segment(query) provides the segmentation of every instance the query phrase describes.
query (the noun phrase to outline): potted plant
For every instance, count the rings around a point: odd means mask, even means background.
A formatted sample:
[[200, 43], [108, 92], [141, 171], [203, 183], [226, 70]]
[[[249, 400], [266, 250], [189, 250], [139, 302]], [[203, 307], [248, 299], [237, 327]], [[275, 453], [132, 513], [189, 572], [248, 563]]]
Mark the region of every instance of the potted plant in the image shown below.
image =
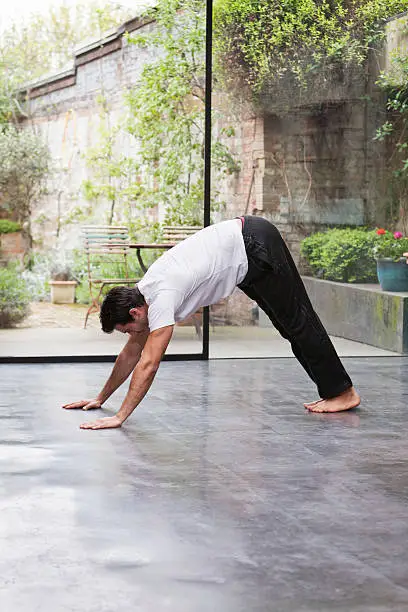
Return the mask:
[[408, 291], [408, 271], [407, 258], [403, 256], [408, 250], [408, 238], [398, 231], [393, 232], [380, 228], [376, 230], [377, 237], [375, 245], [373, 249], [373, 253], [377, 263], [377, 274], [380, 285], [383, 290], [397, 292]]
[[78, 283], [68, 266], [65, 265], [60, 267], [57, 266], [51, 269], [51, 279], [49, 282], [51, 290], [51, 302], [58, 304], [71, 304], [75, 302], [75, 290]]

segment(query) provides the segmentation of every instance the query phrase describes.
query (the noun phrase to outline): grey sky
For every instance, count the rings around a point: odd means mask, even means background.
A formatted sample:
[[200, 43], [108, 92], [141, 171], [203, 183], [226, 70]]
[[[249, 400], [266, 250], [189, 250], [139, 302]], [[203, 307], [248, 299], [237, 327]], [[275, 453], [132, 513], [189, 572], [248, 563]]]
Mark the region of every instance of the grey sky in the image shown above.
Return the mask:
[[[14, 0], [11, 2], [3, 2], [0, 11], [0, 31], [7, 27], [14, 20], [20, 20], [31, 13], [46, 12], [50, 6], [64, 4], [68, 5], [77, 3], [77, 0]], [[154, 0], [120, 0], [114, 4], [120, 4], [135, 9], [135, 14], [143, 7], [154, 4]], [[84, 4], [87, 0], [83, 0]]]

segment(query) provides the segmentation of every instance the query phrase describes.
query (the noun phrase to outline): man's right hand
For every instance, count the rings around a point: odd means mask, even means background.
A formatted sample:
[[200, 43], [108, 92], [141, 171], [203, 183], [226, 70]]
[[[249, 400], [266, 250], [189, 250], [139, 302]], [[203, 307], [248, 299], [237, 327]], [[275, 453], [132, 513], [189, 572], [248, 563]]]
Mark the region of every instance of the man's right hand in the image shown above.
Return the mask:
[[88, 400], [90, 399], [86, 400], [83, 400], [63, 405], [62, 408], [67, 409], [80, 409], [85, 410], [96, 409], [101, 408], [102, 403], [98, 400], [96, 399]]

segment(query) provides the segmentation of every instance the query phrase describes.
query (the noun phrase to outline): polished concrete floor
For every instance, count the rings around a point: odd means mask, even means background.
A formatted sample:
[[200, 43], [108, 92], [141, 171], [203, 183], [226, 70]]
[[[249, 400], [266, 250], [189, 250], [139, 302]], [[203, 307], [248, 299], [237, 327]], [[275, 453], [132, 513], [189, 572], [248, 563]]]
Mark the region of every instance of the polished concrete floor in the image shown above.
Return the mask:
[[[149, 395], [121, 430], [81, 431], [78, 424], [102, 412], [63, 411], [60, 404], [96, 394], [110, 370], [109, 364], [0, 365], [0, 395], [0, 539], [0, 610], [7, 612], [383, 612], [408, 611], [408, 357], [346, 358], [346, 365], [364, 399], [360, 410], [338, 415], [305, 414], [301, 402], [314, 398], [314, 388], [294, 359], [163, 363]], [[124, 388], [107, 402], [106, 415], [118, 408]]]

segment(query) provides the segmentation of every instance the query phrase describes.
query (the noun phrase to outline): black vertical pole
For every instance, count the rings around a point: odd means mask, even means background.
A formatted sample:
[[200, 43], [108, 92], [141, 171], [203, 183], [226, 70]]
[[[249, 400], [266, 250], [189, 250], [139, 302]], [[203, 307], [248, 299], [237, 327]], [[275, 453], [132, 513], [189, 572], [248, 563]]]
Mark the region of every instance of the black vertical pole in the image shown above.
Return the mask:
[[[212, 100], [212, 24], [213, 0], [206, 0], [206, 40], [205, 59], [206, 63], [205, 86], [205, 130], [204, 155], [204, 227], [210, 225], [211, 201], [211, 122]], [[203, 313], [203, 359], [209, 359], [209, 308], [205, 307]]]

